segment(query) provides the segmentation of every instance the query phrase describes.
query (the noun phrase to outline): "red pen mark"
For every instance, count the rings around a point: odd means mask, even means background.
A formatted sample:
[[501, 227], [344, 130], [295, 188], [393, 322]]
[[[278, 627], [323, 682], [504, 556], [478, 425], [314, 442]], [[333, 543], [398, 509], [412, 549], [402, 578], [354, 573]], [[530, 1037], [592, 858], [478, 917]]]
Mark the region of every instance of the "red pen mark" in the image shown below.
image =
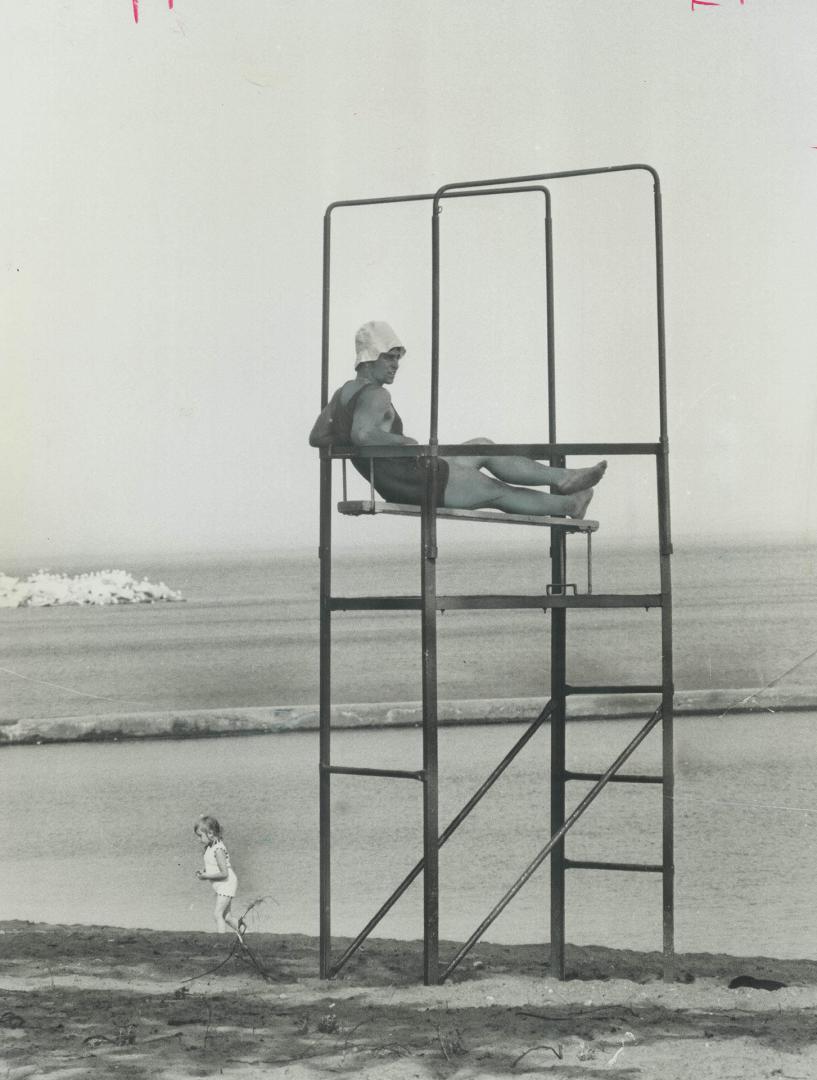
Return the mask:
[[[691, 0], [691, 9], [694, 13], [696, 5], [707, 6], [722, 6], [720, 0]], [[746, 0], [739, 0], [741, 6], [744, 6]]]
[[[135, 24], [136, 22], [138, 25], [139, 18], [139, 0], [132, 0], [132, 5]], [[169, 10], [173, 10], [174, 6], [174, 0], [168, 0], [168, 6]]]

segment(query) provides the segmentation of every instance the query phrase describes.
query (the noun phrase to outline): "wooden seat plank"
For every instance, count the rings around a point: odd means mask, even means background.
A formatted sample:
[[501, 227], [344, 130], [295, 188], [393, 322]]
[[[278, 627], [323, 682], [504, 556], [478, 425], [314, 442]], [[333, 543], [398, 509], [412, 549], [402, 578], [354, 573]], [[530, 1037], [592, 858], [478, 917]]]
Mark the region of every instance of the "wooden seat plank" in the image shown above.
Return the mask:
[[[598, 530], [599, 523], [593, 520], [531, 515], [513, 514], [484, 509], [478, 510], [464, 510], [441, 507], [437, 509], [437, 518], [442, 519], [489, 522], [496, 523], [560, 528], [570, 532], [588, 534]], [[420, 516], [420, 506], [368, 500], [351, 500], [338, 502], [338, 512], [350, 516], [385, 514], [408, 516]]]

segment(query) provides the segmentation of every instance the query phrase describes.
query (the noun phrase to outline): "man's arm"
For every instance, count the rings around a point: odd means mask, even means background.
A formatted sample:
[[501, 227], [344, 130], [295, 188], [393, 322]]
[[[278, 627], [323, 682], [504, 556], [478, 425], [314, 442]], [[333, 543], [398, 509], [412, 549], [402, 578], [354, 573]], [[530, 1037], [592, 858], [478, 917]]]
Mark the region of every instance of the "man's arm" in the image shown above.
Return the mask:
[[391, 422], [391, 396], [383, 387], [373, 387], [360, 395], [356, 403], [350, 438], [354, 444], [359, 446], [388, 444], [417, 445], [417, 441], [407, 436], [390, 432], [388, 428]]
[[331, 400], [323, 409], [315, 422], [309, 436], [309, 444], [313, 447], [320, 447], [330, 445], [332, 440], [332, 407], [333, 403]]

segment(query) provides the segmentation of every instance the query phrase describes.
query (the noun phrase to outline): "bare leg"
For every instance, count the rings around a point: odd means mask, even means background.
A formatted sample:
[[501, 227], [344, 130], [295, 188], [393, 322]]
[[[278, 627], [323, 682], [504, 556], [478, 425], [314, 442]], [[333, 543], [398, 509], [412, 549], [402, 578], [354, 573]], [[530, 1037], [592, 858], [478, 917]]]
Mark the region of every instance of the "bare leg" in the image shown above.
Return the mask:
[[583, 518], [593, 494], [592, 489], [587, 489], [572, 495], [549, 494], [523, 487], [515, 487], [487, 475], [476, 469], [460, 465], [453, 459], [447, 459], [449, 466], [449, 475], [444, 497], [444, 505], [449, 508], [458, 509], [494, 508], [508, 513], [579, 518]]
[[238, 934], [239, 929], [239, 924], [230, 913], [231, 901], [231, 897], [222, 896], [217, 894], [214, 915], [218, 933], [225, 933], [228, 927]]
[[[484, 506], [495, 507], [507, 513], [515, 513], [542, 516], [568, 517], [575, 519], [583, 519], [593, 495], [590, 489], [568, 496], [547, 494], [531, 489], [504, 485], [505, 491], [497, 498]], [[560, 501], [554, 506], [555, 500]]]
[[[569, 495], [595, 486], [605, 474], [608, 462], [602, 461], [589, 468], [571, 469], [548, 466], [534, 460], [519, 456], [492, 456], [488, 450], [484, 456], [465, 459], [459, 459], [460, 463], [469, 465], [473, 468], [486, 468], [497, 478], [507, 483], [540, 486], [549, 486], [558, 494]], [[489, 447], [491, 440], [482, 438], [467, 440], [471, 444], [483, 444]]]

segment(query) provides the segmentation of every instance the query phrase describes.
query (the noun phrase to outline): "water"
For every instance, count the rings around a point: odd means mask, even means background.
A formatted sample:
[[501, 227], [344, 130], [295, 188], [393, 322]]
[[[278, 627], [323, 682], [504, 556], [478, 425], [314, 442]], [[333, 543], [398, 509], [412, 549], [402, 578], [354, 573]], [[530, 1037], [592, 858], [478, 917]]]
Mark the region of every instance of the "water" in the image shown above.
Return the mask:
[[[316, 556], [272, 555], [255, 558], [129, 562], [125, 569], [182, 590], [187, 603], [134, 606], [0, 610], [0, 723], [18, 719], [152, 710], [314, 704], [318, 696], [318, 564]], [[675, 678], [678, 690], [762, 687], [798, 665], [785, 681], [790, 685], [817, 686], [817, 660], [799, 663], [817, 647], [817, 578], [812, 548], [710, 548], [680, 547], [673, 561], [674, 592]], [[448, 612], [438, 620], [440, 698], [536, 697], [548, 694], [548, 619], [540, 612], [462, 612]], [[419, 700], [420, 694], [419, 617], [414, 613], [339, 613], [333, 620], [333, 697], [336, 702]], [[575, 682], [659, 682], [660, 669], [658, 612], [589, 610], [570, 614], [568, 672]], [[447, 546], [443, 533], [438, 571], [439, 592], [542, 591], [546, 574], [544, 547], [513, 534], [502, 552]], [[339, 594], [418, 592], [417, 553], [391, 550], [375, 558], [339, 557], [334, 564], [334, 591]], [[608, 550], [598, 543], [594, 571], [596, 591], [657, 591], [658, 563], [652, 552]], [[576, 572], [582, 574], [581, 541], [574, 541]], [[86, 564], [51, 567], [69, 572], [100, 567]], [[5, 567], [6, 572], [24, 574], [37, 567]]]
[[[194, 879], [201, 855], [191, 824], [205, 810], [219, 815], [240, 881], [239, 903], [269, 896], [252, 917], [255, 931], [318, 933], [317, 736], [303, 733], [200, 741], [19, 747], [3, 751], [4, 887], [0, 896], [0, 918], [177, 929], [210, 929], [212, 890]], [[813, 901], [817, 877], [813, 838], [817, 817], [811, 765], [817, 716], [798, 715], [681, 719], [677, 725], [677, 948], [810, 958], [817, 954]], [[444, 938], [465, 939], [547, 840], [548, 742], [546, 730], [539, 733], [441, 852], [441, 932]], [[333, 782], [334, 874], [334, 933], [355, 934], [421, 854], [420, 784], [408, 781], [337, 777]], [[575, 942], [648, 949], [661, 947], [660, 876], [573, 871], [568, 876], [568, 937]], [[569, 856], [660, 862], [660, 796], [655, 788], [614, 785], [606, 789], [568, 839]], [[522, 731], [519, 727], [498, 726], [441, 731], [441, 824], [445, 826]], [[418, 731], [338, 732], [333, 743], [336, 762], [409, 768], [421, 762]], [[545, 863], [485, 936], [497, 942], [535, 942], [548, 940], [548, 869]], [[604, 769], [636, 729], [636, 723], [580, 722], [568, 726], [569, 761], [583, 769]], [[381, 925], [378, 935], [413, 939], [422, 936], [422, 893], [418, 881]], [[657, 769], [660, 739], [655, 732], [632, 758], [632, 769]], [[587, 786], [572, 784], [576, 801]]]

